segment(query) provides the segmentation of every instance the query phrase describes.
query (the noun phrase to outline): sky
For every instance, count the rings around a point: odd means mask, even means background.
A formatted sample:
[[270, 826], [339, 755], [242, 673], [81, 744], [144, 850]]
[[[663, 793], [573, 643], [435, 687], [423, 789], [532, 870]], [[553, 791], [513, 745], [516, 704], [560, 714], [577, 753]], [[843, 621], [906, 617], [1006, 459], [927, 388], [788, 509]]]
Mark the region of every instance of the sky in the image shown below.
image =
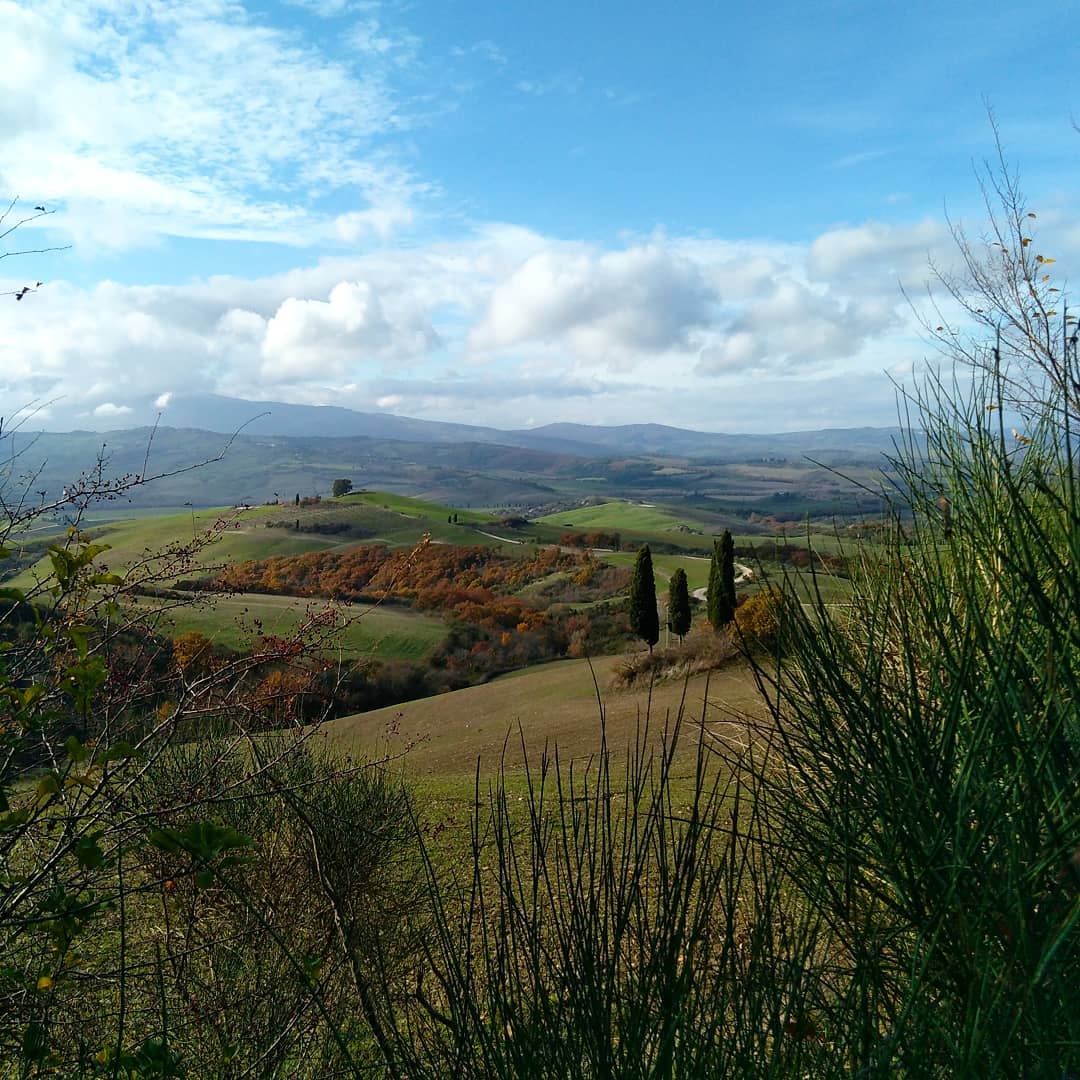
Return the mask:
[[931, 260], [947, 270], [956, 260], [949, 222], [979, 236], [983, 218], [978, 171], [996, 152], [991, 110], [1006, 154], [1038, 219], [1038, 240], [1065, 270], [1080, 254], [1080, 205], [1076, 196], [1080, 75], [1077, 4], [1047, 0], [1033, 9], [1010, 4], [777, 0], [770, 4], [488, 0], [0, 0], [0, 198], [7, 209], [0, 248], [0, 386], [0, 415], [35, 408], [31, 427], [103, 429], [151, 424], [178, 395], [206, 392], [513, 428], [563, 421], [603, 424], [654, 422], [713, 431], [777, 431], [895, 423], [897, 387], [943, 361], [917, 325]]

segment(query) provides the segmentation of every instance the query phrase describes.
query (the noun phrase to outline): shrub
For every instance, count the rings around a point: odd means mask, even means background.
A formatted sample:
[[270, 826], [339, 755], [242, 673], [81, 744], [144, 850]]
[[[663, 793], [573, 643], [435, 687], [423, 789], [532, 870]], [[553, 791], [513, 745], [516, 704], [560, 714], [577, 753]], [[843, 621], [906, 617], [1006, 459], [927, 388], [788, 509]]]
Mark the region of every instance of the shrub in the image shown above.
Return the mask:
[[[825, 1037], [848, 1068], [876, 1075], [1063, 1075], [1075, 1067], [1080, 1025], [1072, 988], [1080, 978], [1077, 926], [1080, 876], [1072, 856], [1080, 847], [1080, 742], [1075, 735], [1080, 683], [1080, 584], [1074, 438], [1052, 398], [1041, 417], [1029, 414], [1026, 444], [1013, 439], [996, 419], [1002, 387], [992, 376], [963, 401], [932, 380], [920, 400], [919, 426], [926, 432], [927, 450], [907, 444], [895, 462], [900, 478], [887, 541], [866, 550], [854, 570], [852, 602], [838, 609], [786, 595], [778, 605], [784, 625], [784, 656], [775, 670], [760, 669], [779, 752], [771, 767], [755, 773], [756, 795], [770, 806], [771, 828], [790, 854], [774, 859], [773, 873], [789, 876], [802, 903], [828, 926], [814, 977], [825, 978], [825, 955], [834, 996]], [[948, 491], [953, 511], [948, 536], [939, 506], [940, 491]]]
[[700, 624], [677, 644], [656, 649], [649, 653], [631, 653], [622, 658], [616, 667], [612, 685], [617, 688], [628, 688], [653, 679], [683, 678], [720, 668], [741, 654], [740, 643], [730, 631], [720, 634], [715, 633], [704, 624]]
[[744, 642], [761, 649], [771, 650], [776, 643], [780, 627], [781, 597], [780, 593], [775, 587], [767, 586], [757, 593], [748, 597], [735, 608], [734, 619], [738, 633]]

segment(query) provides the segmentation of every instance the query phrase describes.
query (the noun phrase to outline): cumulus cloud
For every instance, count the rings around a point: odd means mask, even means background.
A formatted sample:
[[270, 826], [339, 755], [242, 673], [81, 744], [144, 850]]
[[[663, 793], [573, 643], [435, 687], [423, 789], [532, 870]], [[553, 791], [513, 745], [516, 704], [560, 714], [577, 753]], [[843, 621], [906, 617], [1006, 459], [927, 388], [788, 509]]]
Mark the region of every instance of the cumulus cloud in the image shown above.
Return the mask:
[[[675, 413], [683, 424], [748, 378], [758, 385], [859, 375], [880, 378], [922, 352], [894, 277], [898, 257], [924, 250], [929, 233], [921, 222], [907, 227], [832, 230], [807, 246], [658, 236], [614, 250], [586, 248], [511, 225], [486, 225], [459, 239], [421, 246], [373, 249], [262, 277], [220, 276], [179, 285], [47, 285], [20, 304], [0, 305], [0, 385], [10, 400], [63, 399], [53, 419], [90, 414], [101, 402], [134, 409], [138, 422], [151, 422], [165, 384], [172, 393], [213, 392], [254, 399], [333, 403], [514, 426], [526, 418], [595, 420], [657, 414], [648, 397], [671, 393], [683, 402]], [[731, 426], [725, 415], [694, 421], [701, 427]], [[739, 410], [759, 408], [756, 394]]]
[[129, 415], [134, 411], [131, 407], [123, 405], [118, 405], [111, 402], [105, 402], [100, 404], [93, 409], [93, 415], [97, 417], [116, 417]]
[[160, 394], [154, 401], [154, 407], [162, 410], [167, 409], [174, 394], [170, 391]]
[[401, 311], [402, 319], [394, 320], [385, 308], [382, 300], [368, 282], [340, 282], [331, 290], [327, 301], [286, 298], [268, 324], [262, 344], [263, 374], [271, 379], [284, 380], [343, 374], [350, 359], [404, 359], [421, 355], [436, 344], [437, 334], [418, 311]]
[[816, 289], [789, 276], [776, 280], [767, 294], [752, 302], [701, 351], [698, 372], [707, 375], [735, 371], [773, 369], [805, 369], [845, 360], [856, 355], [873, 336], [881, 334], [898, 322], [899, 295], [891, 304], [875, 297], [860, 298], [839, 296], [832, 291]]
[[711, 303], [716, 299], [697, 266], [656, 243], [598, 255], [575, 249], [545, 251], [532, 256], [494, 289], [484, 315], [469, 337], [472, 347], [482, 351], [498, 350], [529, 342], [560, 343], [583, 357], [631, 365], [644, 356], [687, 346], [692, 331], [709, 323]]

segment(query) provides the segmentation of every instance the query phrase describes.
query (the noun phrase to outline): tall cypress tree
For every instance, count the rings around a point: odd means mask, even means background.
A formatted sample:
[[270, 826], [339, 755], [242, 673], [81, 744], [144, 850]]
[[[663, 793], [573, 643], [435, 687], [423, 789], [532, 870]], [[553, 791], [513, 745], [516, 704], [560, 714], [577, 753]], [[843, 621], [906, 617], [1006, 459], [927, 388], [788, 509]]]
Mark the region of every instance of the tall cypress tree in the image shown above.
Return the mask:
[[706, 609], [708, 619], [714, 630], [719, 631], [724, 625], [720, 618], [720, 564], [721, 560], [719, 542], [714, 540], [706, 597]]
[[720, 597], [719, 612], [722, 626], [734, 621], [736, 606], [734, 547], [733, 538], [729, 530], [725, 530], [720, 543]]
[[725, 530], [720, 541], [714, 541], [707, 596], [707, 612], [709, 620], [714, 629], [718, 631], [733, 621], [735, 613], [736, 597], [734, 577], [734, 545], [730, 530]]
[[650, 548], [646, 543], [638, 552], [630, 590], [630, 622], [633, 633], [648, 644], [650, 652], [659, 639], [659, 622], [658, 618], [654, 576]]
[[673, 572], [669, 585], [669, 624], [671, 631], [677, 635], [681, 640], [690, 628], [692, 619], [688, 585], [686, 573], [681, 567]]

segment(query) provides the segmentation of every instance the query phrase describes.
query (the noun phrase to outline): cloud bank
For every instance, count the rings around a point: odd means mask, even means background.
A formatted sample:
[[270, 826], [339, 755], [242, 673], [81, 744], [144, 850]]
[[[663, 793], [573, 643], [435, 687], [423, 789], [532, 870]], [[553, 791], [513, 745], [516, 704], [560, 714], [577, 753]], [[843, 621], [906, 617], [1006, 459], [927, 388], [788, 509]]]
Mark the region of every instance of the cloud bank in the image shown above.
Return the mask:
[[105, 282], [84, 289], [64, 282], [42, 289], [30, 303], [1, 307], [0, 381], [7, 399], [61, 399], [52, 414], [146, 421], [125, 411], [141, 400], [167, 409], [170, 393], [210, 391], [258, 399], [337, 404], [433, 416], [449, 412], [465, 420], [506, 426], [563, 419], [618, 423], [648, 414], [670, 422], [713, 429], [807, 425], [810, 413], [889, 423], [892, 391], [884, 372], [910, 362], [923, 351], [896, 275], [924, 274], [927, 255], [945, 250], [941, 231], [919, 222], [908, 229], [872, 225], [831, 230], [804, 246], [654, 236], [608, 251], [507, 227], [482, 227], [459, 241], [322, 259], [311, 267], [258, 277], [222, 276], [180, 285], [134, 286]]

